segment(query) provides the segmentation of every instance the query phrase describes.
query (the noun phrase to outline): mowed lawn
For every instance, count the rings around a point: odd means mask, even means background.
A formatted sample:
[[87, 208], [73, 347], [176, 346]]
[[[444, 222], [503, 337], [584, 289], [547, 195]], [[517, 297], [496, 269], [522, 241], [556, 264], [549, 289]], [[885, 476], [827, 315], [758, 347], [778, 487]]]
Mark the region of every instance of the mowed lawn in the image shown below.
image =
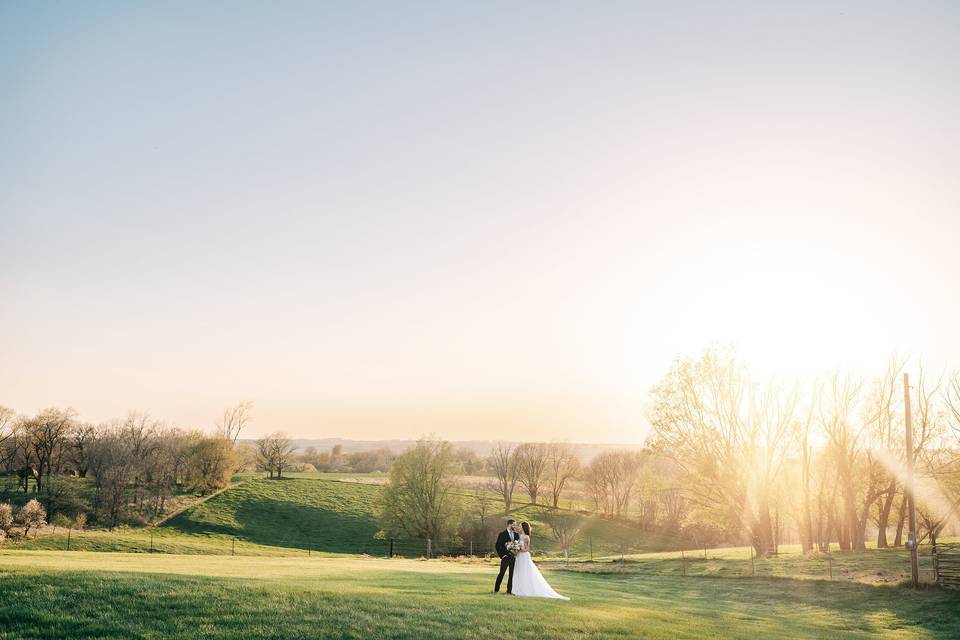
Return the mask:
[[805, 580], [587, 574], [548, 570], [548, 578], [559, 591], [573, 597], [569, 603], [490, 594], [495, 571], [492, 564], [362, 558], [293, 558], [160, 555], [16, 550], [0, 552], [0, 639], [129, 638], [365, 638], [476, 638], [505, 637], [569, 639], [638, 638], [955, 638], [960, 637], [960, 593], [935, 590], [913, 591], [902, 587]]

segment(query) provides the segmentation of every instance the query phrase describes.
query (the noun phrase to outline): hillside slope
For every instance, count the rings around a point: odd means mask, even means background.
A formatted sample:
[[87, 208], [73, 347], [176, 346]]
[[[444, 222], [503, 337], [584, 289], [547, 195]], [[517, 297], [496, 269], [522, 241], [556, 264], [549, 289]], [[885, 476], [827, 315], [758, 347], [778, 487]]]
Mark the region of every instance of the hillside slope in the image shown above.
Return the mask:
[[317, 479], [288, 479], [278, 480], [256, 479], [244, 482], [168, 521], [162, 528], [168, 531], [194, 535], [228, 536], [259, 545], [290, 547], [340, 553], [381, 553], [385, 543], [372, 539], [378, 528], [374, 513], [378, 486]]

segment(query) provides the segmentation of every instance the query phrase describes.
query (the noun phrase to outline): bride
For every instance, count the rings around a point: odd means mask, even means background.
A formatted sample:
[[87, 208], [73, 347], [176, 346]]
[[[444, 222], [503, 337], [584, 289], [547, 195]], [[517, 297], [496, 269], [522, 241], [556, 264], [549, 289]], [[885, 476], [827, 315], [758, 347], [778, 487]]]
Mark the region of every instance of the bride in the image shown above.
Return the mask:
[[554, 591], [543, 577], [531, 558], [530, 549], [530, 525], [526, 522], [521, 522], [522, 533], [519, 537], [520, 551], [516, 556], [513, 574], [512, 594], [519, 596], [529, 596], [569, 600], [569, 598]]

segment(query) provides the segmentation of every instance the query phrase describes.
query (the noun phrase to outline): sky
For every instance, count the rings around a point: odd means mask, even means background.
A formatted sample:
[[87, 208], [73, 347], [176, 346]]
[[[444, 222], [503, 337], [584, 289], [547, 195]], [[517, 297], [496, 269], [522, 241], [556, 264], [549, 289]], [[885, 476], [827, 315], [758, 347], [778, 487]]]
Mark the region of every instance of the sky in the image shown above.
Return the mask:
[[281, 430], [300, 437], [498, 439], [638, 443], [648, 432], [649, 391], [679, 354], [695, 356], [712, 343], [733, 343], [758, 372], [806, 376], [831, 368], [879, 369], [893, 350], [960, 367], [960, 180], [960, 6], [952, 2], [483, 2], [0, 2], [0, 403], [27, 414], [52, 405], [74, 407], [86, 420], [101, 421], [136, 409], [184, 427], [212, 428], [224, 407], [248, 398], [256, 402], [250, 436]]

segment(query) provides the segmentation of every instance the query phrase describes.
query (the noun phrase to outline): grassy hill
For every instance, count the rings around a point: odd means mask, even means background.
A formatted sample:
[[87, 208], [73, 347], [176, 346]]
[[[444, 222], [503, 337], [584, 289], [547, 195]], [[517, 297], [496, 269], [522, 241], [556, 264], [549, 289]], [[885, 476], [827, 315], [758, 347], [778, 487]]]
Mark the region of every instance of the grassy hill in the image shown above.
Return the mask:
[[200, 638], [216, 640], [247, 639], [326, 638], [380, 640], [405, 638], [456, 639], [499, 637], [610, 640], [628, 638], [858, 638], [943, 639], [960, 637], [960, 593], [847, 583], [773, 579], [595, 575], [548, 570], [546, 575], [555, 588], [573, 599], [567, 602], [495, 595], [490, 592], [495, 570], [493, 563], [429, 562], [364, 558], [274, 558], [0, 551], [0, 640], [78, 638]]
[[382, 542], [372, 540], [379, 528], [374, 513], [378, 487], [370, 485], [342, 482], [336, 480], [291, 478], [280, 480], [255, 479], [244, 482], [199, 505], [190, 509], [164, 524], [165, 533], [173, 532], [190, 535], [235, 537], [251, 544], [346, 553], [380, 553], [384, 547]]
[[[313, 552], [387, 555], [387, 542], [373, 539], [379, 528], [375, 514], [380, 476], [369, 479], [355, 475], [312, 474], [307, 476], [273, 480], [251, 477], [202, 503], [193, 506], [154, 529], [119, 528], [113, 531], [93, 530], [72, 534], [70, 545], [72, 549], [103, 551], [222, 554], [280, 555], [287, 553]], [[586, 558], [591, 552], [598, 557], [676, 549], [676, 540], [656, 533], [644, 532], [622, 522], [593, 517], [586, 519], [584, 528], [571, 553]], [[559, 546], [552, 538], [549, 528], [540, 521], [541, 508], [518, 502], [510, 517], [530, 521], [535, 530], [535, 555], [554, 556], [561, 554]], [[31, 540], [20, 547], [31, 549], [66, 549], [66, 535], [62, 533]], [[426, 548], [421, 541], [397, 541], [397, 550], [410, 558], [422, 554]], [[489, 551], [494, 537], [474, 541], [474, 550], [479, 554]], [[506, 520], [506, 514], [494, 512], [487, 516], [496, 523]], [[491, 497], [491, 505], [499, 503]]]

